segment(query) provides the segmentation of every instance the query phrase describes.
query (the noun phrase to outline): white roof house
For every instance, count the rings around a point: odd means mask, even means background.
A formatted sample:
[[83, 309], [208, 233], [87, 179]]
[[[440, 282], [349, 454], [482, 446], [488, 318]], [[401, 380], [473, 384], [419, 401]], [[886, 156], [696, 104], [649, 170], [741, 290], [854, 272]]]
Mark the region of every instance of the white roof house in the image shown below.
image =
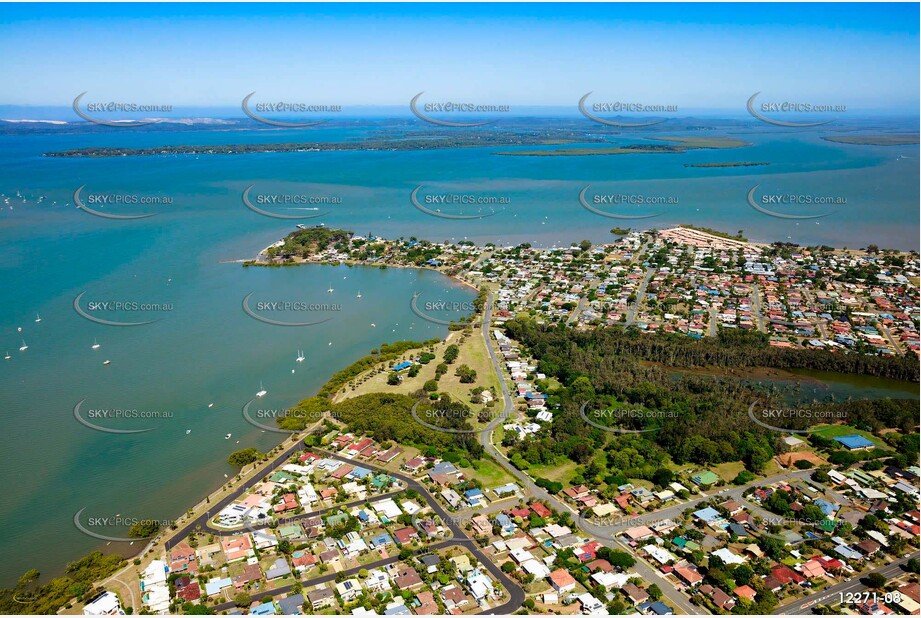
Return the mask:
[[385, 516], [389, 519], [394, 519], [398, 517], [402, 514], [402, 512], [399, 507], [394, 501], [395, 500], [389, 498], [373, 503], [372, 506], [376, 512]]
[[121, 615], [125, 614], [120, 605], [118, 597], [114, 592], [106, 591], [84, 607], [83, 612], [84, 615]]
[[534, 576], [535, 580], [542, 580], [550, 574], [550, 569], [546, 567], [543, 563], [534, 559], [530, 559], [521, 564], [522, 569], [526, 572]]
[[623, 573], [608, 573], [601, 571], [594, 573], [590, 578], [608, 591], [615, 588], [620, 588], [628, 582], [630, 575]]

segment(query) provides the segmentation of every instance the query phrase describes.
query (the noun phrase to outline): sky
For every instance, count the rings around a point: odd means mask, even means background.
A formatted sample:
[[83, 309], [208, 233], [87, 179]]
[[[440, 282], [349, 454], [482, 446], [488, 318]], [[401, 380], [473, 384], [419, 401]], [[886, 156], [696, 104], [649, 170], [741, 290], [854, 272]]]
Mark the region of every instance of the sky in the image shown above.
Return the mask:
[[678, 106], [682, 109], [735, 110], [758, 90], [766, 100], [847, 105], [849, 110], [919, 111], [919, 4], [885, 4], [421, 4], [64, 4], [0, 4], [0, 105], [68, 106], [84, 90], [92, 100], [180, 106], [237, 106], [245, 95], [256, 90], [259, 99], [333, 105], [405, 105], [420, 90], [433, 100], [489, 104], [571, 106], [590, 90], [594, 100]]

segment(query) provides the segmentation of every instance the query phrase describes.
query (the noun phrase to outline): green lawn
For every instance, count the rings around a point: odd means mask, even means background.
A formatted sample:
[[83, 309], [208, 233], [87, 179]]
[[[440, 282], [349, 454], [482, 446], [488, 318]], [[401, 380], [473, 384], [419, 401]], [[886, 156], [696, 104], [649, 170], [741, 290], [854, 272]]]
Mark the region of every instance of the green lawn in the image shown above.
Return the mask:
[[566, 461], [560, 463], [550, 464], [534, 465], [529, 468], [527, 472], [534, 478], [545, 478], [549, 480], [561, 482], [564, 486], [568, 486], [571, 478], [574, 474], [578, 464], [571, 461]]
[[481, 481], [486, 488], [492, 488], [500, 486], [510, 482], [515, 482], [515, 479], [494, 461], [490, 458], [484, 457], [477, 462], [478, 469], [468, 468], [460, 468], [467, 478], [475, 478]]
[[889, 448], [880, 438], [867, 431], [857, 429], [848, 425], [839, 425], [817, 425], [811, 429], [824, 438], [832, 438], [856, 434], [860, 435], [874, 443], [877, 447], [885, 449]]
[[730, 483], [745, 467], [741, 461], [736, 461], [734, 462], [728, 462], [709, 467], [709, 469], [718, 475], [722, 479]]

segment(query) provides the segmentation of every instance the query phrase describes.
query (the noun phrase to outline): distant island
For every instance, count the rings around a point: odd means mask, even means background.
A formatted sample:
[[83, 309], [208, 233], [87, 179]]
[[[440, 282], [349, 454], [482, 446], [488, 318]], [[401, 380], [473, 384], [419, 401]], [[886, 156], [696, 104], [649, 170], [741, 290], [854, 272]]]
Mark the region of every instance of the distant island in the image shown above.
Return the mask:
[[712, 163], [685, 163], [683, 167], [694, 168], [711, 168], [734, 167], [766, 166], [771, 164], [768, 162], [714, 162]]
[[894, 135], [864, 135], [842, 136], [823, 136], [822, 139], [827, 141], [846, 144], [857, 145], [894, 146], [915, 145], [919, 144], [919, 134], [906, 134]]
[[575, 143], [604, 143], [603, 138], [590, 136], [580, 131], [563, 130], [550, 133], [542, 131], [537, 132], [519, 131], [468, 131], [455, 134], [450, 137], [439, 137], [426, 134], [405, 136], [381, 137], [345, 142], [322, 142], [192, 145], [173, 145], [142, 148], [112, 147], [90, 147], [43, 153], [44, 157], [79, 158], [95, 158], [137, 156], [180, 155], [231, 155], [273, 153], [358, 151], [419, 151], [440, 149], [503, 146], [555, 145]]
[[749, 142], [727, 137], [663, 137], [650, 139], [657, 141], [672, 142], [667, 144], [660, 144], [644, 143], [615, 146], [564, 148], [544, 150], [502, 151], [495, 154], [509, 156], [592, 156], [663, 153], [676, 154], [698, 149], [729, 149], [750, 146]]
[[[422, 151], [457, 148], [516, 146], [565, 146], [561, 148], [545, 150], [500, 151], [494, 154], [513, 156], [582, 156], [653, 153], [681, 153], [697, 149], [726, 149], [750, 146], [749, 142], [727, 137], [672, 137], [650, 138], [647, 142], [612, 146], [607, 139], [579, 129], [565, 129], [554, 131], [528, 131], [484, 130], [459, 132], [448, 137], [427, 132], [404, 135], [390, 135], [345, 142], [309, 142], [197, 145], [173, 145], [137, 148], [98, 146], [43, 153], [44, 157], [69, 158], [97, 158], [139, 156], [184, 155], [237, 155], [271, 153], [363, 151]], [[585, 144], [597, 144], [597, 147], [581, 146]], [[572, 144], [581, 144], [577, 147], [564, 147]]]

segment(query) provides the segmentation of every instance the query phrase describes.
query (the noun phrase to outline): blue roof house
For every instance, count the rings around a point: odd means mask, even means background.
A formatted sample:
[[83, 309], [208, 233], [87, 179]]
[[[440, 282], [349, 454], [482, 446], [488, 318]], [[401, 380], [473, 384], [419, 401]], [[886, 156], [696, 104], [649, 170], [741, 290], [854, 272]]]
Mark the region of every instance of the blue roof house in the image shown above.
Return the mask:
[[851, 435], [835, 437], [834, 440], [838, 442], [849, 450], [862, 450], [874, 448], [875, 444], [866, 438], [858, 434]]

